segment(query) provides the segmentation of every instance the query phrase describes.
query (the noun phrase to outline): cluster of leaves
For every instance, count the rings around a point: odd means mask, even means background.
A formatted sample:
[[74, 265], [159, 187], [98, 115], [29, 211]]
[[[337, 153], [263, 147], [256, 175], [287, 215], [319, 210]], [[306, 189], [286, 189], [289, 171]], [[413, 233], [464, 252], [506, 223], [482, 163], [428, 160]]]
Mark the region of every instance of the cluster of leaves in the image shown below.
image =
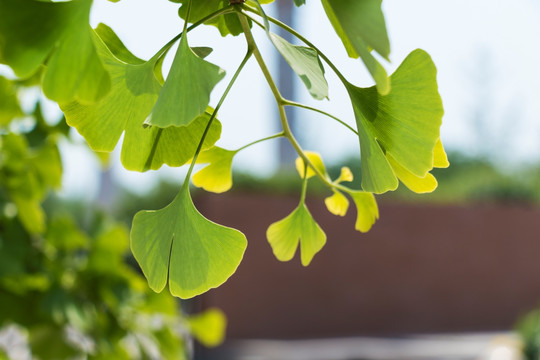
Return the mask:
[[[304, 184], [299, 205], [289, 216], [271, 225], [267, 231], [268, 240], [278, 260], [291, 260], [300, 242], [301, 262], [307, 266], [326, 241], [326, 236], [309, 212], [304, 202], [308, 178], [317, 177], [333, 192], [325, 201], [330, 213], [343, 216], [347, 211], [351, 197], [357, 209], [356, 230], [367, 232], [379, 215], [374, 195], [397, 189], [399, 181], [415, 192], [428, 192], [435, 189], [437, 182], [430, 172], [434, 167], [447, 167], [448, 163], [439, 135], [443, 109], [436, 82], [436, 69], [429, 55], [420, 49], [412, 52], [390, 77], [374, 53], [387, 60], [391, 52], [380, 0], [321, 0], [326, 14], [350, 57], [361, 59], [373, 77], [375, 87], [359, 88], [345, 78], [328, 57], [307, 39], [290, 27], [266, 15], [261, 4], [273, 1], [180, 0], [179, 16], [184, 20], [184, 30], [147, 61], [134, 57], [109, 27], [101, 23], [95, 30], [87, 26], [91, 0], [79, 0], [57, 3], [29, 0], [0, 0], [0, 61], [12, 67], [17, 76], [26, 77], [44, 65], [42, 84], [45, 95], [59, 103], [69, 124], [76, 128], [94, 151], [111, 151], [124, 132], [121, 160], [126, 169], [141, 171], [157, 169], [163, 165], [176, 166], [191, 164], [185, 180], [178, 194], [169, 205], [159, 211], [142, 211], [134, 217], [131, 233], [131, 248], [152, 289], [160, 293], [168, 284], [172, 294], [184, 298], [190, 298], [222, 284], [234, 273], [242, 259], [247, 243], [245, 236], [238, 231], [213, 223], [198, 212], [191, 200], [189, 182], [208, 191], [220, 193], [232, 187], [231, 167], [235, 154], [256, 143], [279, 137], [286, 137], [298, 153], [297, 168]], [[319, 101], [328, 98], [329, 89], [325, 76], [325, 65], [336, 74], [349, 94], [356, 122], [356, 129], [330, 114], [325, 114], [349, 128], [359, 140], [362, 172], [361, 189], [353, 189], [341, 184], [353, 179], [351, 171], [345, 167], [337, 180], [329, 178], [320, 156], [302, 149], [290, 129], [285, 111], [287, 105], [324, 113], [317, 109], [283, 98], [272, 77], [252, 35], [255, 24], [266, 32], [268, 39], [300, 78], [311, 95]], [[244, 64], [254, 56], [274, 96], [279, 109], [282, 131], [236, 149], [225, 149], [215, 146], [221, 131], [221, 124], [215, 117]], [[209, 106], [210, 94], [217, 83], [224, 78], [225, 71], [203, 59], [212, 49], [189, 47], [189, 32], [204, 24], [217, 27], [222, 36], [244, 34], [247, 45], [246, 54], [214, 109]], [[270, 24], [284, 28], [305, 44], [295, 46], [272, 32]], [[165, 81], [160, 64], [177, 40], [179, 44]], [[195, 163], [208, 164], [191, 178]], [[297, 0], [295, 4], [300, 7], [305, 1]]]
[[[20, 108], [17, 96], [22, 86], [32, 85], [35, 79], [23, 82], [13, 81], [0, 77], [0, 179], [0, 327], [15, 326], [26, 336], [33, 358], [46, 359], [65, 359], [80, 355], [93, 359], [112, 359], [156, 358], [179, 359], [188, 358], [184, 339], [191, 333], [202, 343], [210, 346], [219, 344], [224, 337], [225, 319], [222, 313], [215, 309], [190, 317], [184, 316], [173, 297], [150, 291], [140, 273], [126, 263], [126, 255], [129, 249], [129, 234], [125, 226], [115, 223], [104, 215], [94, 216], [89, 232], [85, 232], [68, 213], [48, 218], [41, 204], [50, 190], [61, 186], [62, 166], [59, 155], [58, 141], [66, 138], [69, 128], [63, 120], [54, 125], [45, 121], [38, 102], [32, 114], [27, 114]], [[15, 350], [11, 347], [3, 348], [0, 344], [0, 358], [7, 358]]]

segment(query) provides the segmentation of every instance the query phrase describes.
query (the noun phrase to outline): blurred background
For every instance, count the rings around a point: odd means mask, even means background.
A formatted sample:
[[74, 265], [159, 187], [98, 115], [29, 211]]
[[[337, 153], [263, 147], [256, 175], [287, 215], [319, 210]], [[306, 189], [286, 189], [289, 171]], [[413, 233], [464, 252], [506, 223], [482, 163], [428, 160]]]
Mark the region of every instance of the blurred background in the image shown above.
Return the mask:
[[[310, 185], [308, 207], [327, 234], [328, 242], [307, 269], [301, 266], [298, 256], [286, 264], [275, 259], [264, 235], [269, 224], [289, 214], [299, 200], [300, 182], [293, 168], [294, 155], [286, 143], [265, 142], [239, 154], [234, 162], [234, 189], [224, 195], [195, 192], [196, 207], [209, 219], [244, 231], [250, 244], [239, 270], [225, 285], [183, 305], [188, 313], [219, 306], [228, 318], [227, 341], [213, 350], [196, 345], [195, 359], [498, 359], [538, 358], [540, 315], [533, 311], [540, 303], [540, 127], [539, 114], [540, 4], [534, 0], [504, 1], [474, 1], [384, 0], [383, 5], [392, 51], [387, 68], [391, 74], [411, 50], [422, 48], [430, 54], [438, 68], [439, 87], [445, 110], [440, 136], [449, 155], [450, 168], [433, 171], [440, 184], [434, 194], [415, 195], [402, 186], [395, 192], [378, 197], [381, 218], [367, 235], [354, 231], [354, 213], [340, 219], [326, 212], [323, 201], [329, 192], [314, 180]], [[60, 142], [64, 171], [60, 193], [47, 197], [46, 209], [66, 209], [83, 223], [92, 206], [129, 225], [136, 210], [157, 209], [166, 205], [178, 191], [185, 169], [164, 168], [156, 172], [132, 173], [121, 168], [118, 151], [106, 159], [94, 155], [73, 128], [68, 139]], [[115, 2], [95, 1], [91, 22], [95, 27], [100, 21], [110, 25], [133, 53], [146, 60], [181, 30], [176, 3], [136, 0]], [[232, 149], [279, 131], [274, 100], [253, 60], [238, 80], [219, 114], [224, 129], [219, 146]], [[276, 0], [268, 12], [296, 28], [321, 49], [355, 85], [372, 86], [372, 81], [360, 61], [348, 58], [318, 2], [310, 0], [298, 10], [287, 0]], [[290, 114], [293, 130], [304, 148], [320, 152], [334, 178], [342, 166], [349, 166], [360, 180], [359, 140], [330, 119], [297, 108]], [[330, 101], [315, 102], [273, 50], [262, 31], [256, 31], [256, 40], [286, 96], [326, 111], [354, 125], [354, 117], [344, 89], [327, 68]], [[243, 55], [243, 38], [221, 37], [216, 29], [210, 27], [190, 32], [190, 44], [215, 48], [208, 60], [227, 69], [229, 78]], [[59, 109], [33, 89], [20, 96], [29, 113], [38, 99], [48, 122], [63, 121]], [[227, 83], [227, 78], [216, 87], [211, 103], [215, 104]], [[1, 68], [3, 74], [9, 77], [9, 69]]]

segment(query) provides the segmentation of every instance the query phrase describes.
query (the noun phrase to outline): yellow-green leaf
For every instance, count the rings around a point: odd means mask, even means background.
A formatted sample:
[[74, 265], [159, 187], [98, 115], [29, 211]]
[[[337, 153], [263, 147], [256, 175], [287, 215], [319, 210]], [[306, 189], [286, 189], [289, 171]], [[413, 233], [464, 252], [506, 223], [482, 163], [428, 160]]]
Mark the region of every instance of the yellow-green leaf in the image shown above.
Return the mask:
[[372, 226], [379, 217], [379, 213], [377, 205], [375, 198], [372, 193], [365, 192], [361, 191], [350, 191], [349, 193], [353, 199], [357, 209], [357, 217], [355, 225], [355, 229], [362, 232], [368, 232]]
[[225, 75], [225, 71], [217, 66], [206, 61], [197, 56], [189, 46], [185, 34], [181, 40], [168, 76], [149, 117], [145, 120], [145, 124], [166, 128], [172, 126], [187, 126], [196, 118], [204, 113], [209, 103], [211, 92], [215, 86]]
[[334, 190], [332, 196], [325, 198], [324, 202], [329, 212], [335, 215], [340, 216], [345, 216], [347, 212], [349, 205], [349, 201], [340, 191]]
[[293, 212], [283, 219], [272, 224], [267, 230], [267, 238], [277, 259], [281, 261], [288, 261], [292, 259], [300, 241], [301, 261], [303, 266], [308, 266], [316, 253], [320, 251], [326, 242], [326, 236], [324, 232], [313, 218], [304, 203], [301, 203]]
[[[313, 165], [321, 174], [325, 175], [326, 173], [325, 167], [321, 157], [318, 153], [310, 151], [304, 151], [304, 153]], [[306, 165], [301, 157], [298, 157], [295, 162], [295, 165], [300, 177], [305, 178], [305, 173]], [[317, 174], [315, 172], [308, 164], [307, 167], [307, 174], [306, 178], [309, 178]]]
[[170, 293], [184, 299], [191, 298], [223, 284], [236, 270], [241, 261], [247, 245], [247, 241], [244, 235], [237, 230], [219, 225], [204, 218], [196, 209], [189, 193], [188, 181], [187, 180], [173, 202], [164, 208], [156, 211], [140, 211], [134, 216], [131, 232], [131, 249], [149, 283], [150, 288], [157, 292], [162, 292], [168, 281]]
[[408, 171], [418, 177], [424, 177], [434, 166], [434, 150], [439, 134], [443, 112], [442, 102], [437, 88], [436, 69], [429, 55], [421, 50], [414, 50], [403, 62], [392, 76], [392, 90], [387, 96], [380, 95], [375, 88], [359, 88], [349, 83], [345, 83], [353, 105], [360, 140], [362, 169], [362, 187], [365, 191], [380, 193], [397, 188], [398, 182], [392, 167], [385, 154], [390, 154], [395, 161]]
[[202, 345], [209, 347], [214, 347], [219, 345], [224, 342], [227, 323], [226, 315], [220, 310], [216, 308], [211, 308], [201, 313], [188, 317], [187, 321], [189, 329], [194, 338], [198, 340]]
[[220, 193], [227, 191], [232, 187], [232, 160], [237, 151], [232, 151], [215, 146], [200, 153], [197, 159], [196, 163], [201, 164], [207, 163], [209, 164], [197, 172], [192, 179], [194, 185], [202, 188], [209, 192]]
[[[129, 170], [142, 171], [159, 169], [164, 163], [170, 166], [181, 166], [192, 158], [209, 119], [208, 113], [198, 117], [186, 127], [171, 127], [164, 129], [153, 127], [144, 128], [142, 124], [151, 111], [161, 90], [161, 85], [153, 73], [157, 58], [146, 62], [137, 58], [128, 51], [110, 28], [100, 23], [96, 31], [99, 35], [98, 50], [112, 78], [112, 90], [100, 101], [88, 106], [75, 101], [73, 102], [60, 104], [69, 125], [75, 127], [94, 151], [109, 152], [114, 149], [121, 135], [125, 131], [121, 155], [122, 164]], [[219, 139], [221, 132], [221, 123], [215, 119], [212, 124], [203, 145], [203, 149], [210, 147]], [[120, 56], [123, 61], [114, 55]], [[107, 41], [106, 45], [101, 40]]]

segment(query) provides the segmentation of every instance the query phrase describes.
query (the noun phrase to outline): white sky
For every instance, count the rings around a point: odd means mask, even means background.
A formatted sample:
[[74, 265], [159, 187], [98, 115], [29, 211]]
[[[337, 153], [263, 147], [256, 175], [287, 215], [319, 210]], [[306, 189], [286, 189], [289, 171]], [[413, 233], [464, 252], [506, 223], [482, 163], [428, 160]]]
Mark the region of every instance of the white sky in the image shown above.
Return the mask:
[[[540, 161], [540, 89], [540, 66], [540, 5], [534, 0], [499, 1], [495, 0], [407, 0], [385, 0], [383, 4], [392, 50], [387, 68], [391, 73], [410, 51], [420, 47], [430, 53], [438, 69], [439, 88], [445, 109], [441, 136], [446, 147], [476, 154], [495, 153], [502, 163]], [[91, 25], [104, 22], [113, 28], [131, 51], [146, 60], [181, 30], [182, 24], [177, 15], [178, 5], [165, 0], [123, 0], [117, 3], [95, 0]], [[233, 148], [276, 132], [273, 123], [276, 114], [272, 97], [253, 59], [231, 92], [219, 115], [223, 125], [223, 135], [218, 145]], [[349, 79], [357, 85], [371, 86], [372, 82], [360, 61], [349, 59], [325, 17], [319, 1], [309, 0], [300, 10], [297, 28], [330, 57]], [[297, 121], [305, 125], [301, 142], [305, 148], [321, 152], [325, 162], [335, 162], [346, 156], [358, 154], [358, 141], [354, 135], [328, 118], [302, 111]], [[244, 40], [240, 37], [221, 38], [214, 27], [202, 27], [189, 34], [190, 46], [211, 46], [215, 50], [207, 59], [227, 70], [227, 78], [213, 91], [211, 104], [215, 105], [244, 53]], [[92, 165], [83, 168], [78, 164], [94, 161], [81, 149], [71, 149], [66, 157], [66, 193], [95, 194], [97, 177]], [[327, 67], [326, 71], [330, 87], [330, 101], [314, 101], [303, 88], [299, 88], [300, 100], [329, 112], [352, 124], [354, 120], [347, 96], [343, 88]], [[236, 168], [262, 174], [269, 174], [276, 167], [274, 143], [264, 143], [240, 153], [235, 160]], [[134, 188], [142, 188], [155, 182], [155, 173], [132, 174], [115, 165], [115, 175], [120, 182]], [[257, 39], [272, 68], [274, 54], [262, 32], [256, 31]], [[162, 169], [166, 176], [177, 176], [179, 183], [183, 180], [177, 170]], [[119, 162], [117, 153], [113, 155], [115, 163]]]

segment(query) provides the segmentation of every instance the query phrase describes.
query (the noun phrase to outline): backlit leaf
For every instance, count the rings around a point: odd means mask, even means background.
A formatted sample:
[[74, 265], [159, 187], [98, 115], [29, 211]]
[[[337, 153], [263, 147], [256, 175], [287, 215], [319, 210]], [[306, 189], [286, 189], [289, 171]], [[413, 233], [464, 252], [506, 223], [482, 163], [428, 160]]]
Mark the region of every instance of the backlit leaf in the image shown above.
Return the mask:
[[324, 70], [317, 53], [314, 49], [308, 47], [292, 45], [284, 39], [274, 33], [269, 33], [269, 37], [274, 45], [294, 71], [300, 78], [312, 96], [316, 99], [321, 100], [328, 97], [328, 85], [324, 76]]
[[[164, 129], [153, 127], [144, 128], [142, 124], [151, 111], [162, 88], [154, 74], [155, 59], [145, 62], [133, 56], [107, 26], [100, 24], [96, 30], [107, 42], [107, 46], [102, 42], [98, 42], [98, 50], [112, 79], [112, 88], [108, 95], [97, 103], [86, 105], [76, 102], [60, 104], [69, 125], [74, 126], [86, 140], [93, 150], [109, 152], [113, 150], [123, 132], [125, 133], [121, 156], [122, 164], [129, 170], [143, 171], [160, 168], [164, 164], [172, 166], [181, 166], [193, 156], [209, 118], [208, 114], [199, 117], [186, 127], [171, 127]], [[218, 140], [221, 132], [221, 124], [215, 119], [203, 144], [203, 149], [210, 147]], [[115, 53], [131, 63], [124, 62], [113, 55], [109, 49], [115, 49]]]
[[237, 151], [233, 151], [214, 146], [211, 148], [200, 153], [196, 162], [202, 164], [207, 163], [209, 164], [194, 174], [192, 180], [194, 185], [202, 188], [209, 192], [220, 193], [227, 191], [232, 187], [232, 160]]
[[447, 168], [450, 164], [448, 160], [447, 155], [443, 147], [443, 145], [440, 139], [441, 138], [439, 138], [436, 143], [434, 150], [434, 155], [433, 166], [439, 168]]
[[352, 197], [357, 209], [357, 219], [355, 225], [355, 229], [362, 232], [366, 232], [370, 230], [372, 226], [379, 217], [378, 207], [374, 197], [372, 193], [365, 192], [361, 191], [350, 191], [349, 194]]
[[48, 59], [43, 78], [42, 85], [45, 95], [54, 100], [63, 102], [75, 99], [82, 102], [91, 103], [103, 97], [110, 88], [110, 79], [97, 54], [92, 37], [92, 31], [89, 25], [89, 17], [92, 0], [82, 0], [66, 2], [49, 2], [30, 0], [0, 0], [0, 61], [10, 66], [19, 77], [25, 78], [30, 76]]
[[[193, 23], [218, 10], [228, 6], [229, 4], [229, 0], [198, 0], [192, 2], [189, 22]], [[231, 34], [235, 36], [242, 33], [242, 27], [235, 12], [217, 17], [206, 22], [205, 24], [216, 26], [220, 32], [221, 36], [225, 36]], [[182, 4], [179, 10], [179, 16], [185, 20], [187, 13], [188, 4], [189, 0], [175, 0], [175, 2]]]
[[210, 98], [210, 93], [218, 82], [225, 76], [225, 72], [217, 66], [210, 63], [200, 58], [189, 48], [186, 36], [182, 36], [178, 49], [166, 81], [155, 105], [149, 117], [145, 120], [145, 124], [152, 125], [162, 128], [166, 128], [170, 126], [187, 126], [196, 118], [204, 113], [208, 105]]
[[315, 221], [310, 213], [304, 203], [301, 203], [293, 212], [283, 219], [270, 225], [267, 231], [267, 238], [277, 259], [281, 261], [288, 261], [292, 259], [300, 241], [301, 261], [303, 266], [308, 266], [316, 253], [320, 251], [326, 242], [326, 236], [324, 232]]
[[210, 347], [214, 347], [219, 345], [224, 341], [227, 322], [225, 314], [220, 310], [216, 308], [211, 308], [201, 313], [191, 316], [187, 319], [190, 332], [193, 336], [196, 339], [205, 346]]
[[349, 200], [340, 192], [335, 190], [332, 196], [325, 198], [324, 202], [329, 212], [335, 215], [340, 216], [345, 216], [347, 212], [349, 205]]
[[350, 57], [356, 58], [361, 57], [368, 70], [373, 77], [377, 85], [377, 90], [382, 94], [387, 94], [390, 90], [390, 83], [386, 71], [371, 53], [371, 48], [387, 59], [390, 52], [390, 47], [384, 17], [381, 8], [381, 4], [382, 0], [321, 0], [326, 13], [336, 32], [345, 46]]
[[134, 216], [131, 234], [131, 249], [148, 281], [150, 288], [157, 292], [162, 292], [168, 281], [170, 292], [174, 295], [184, 299], [191, 298], [223, 284], [236, 270], [242, 258], [247, 245], [247, 241], [244, 235], [237, 230], [219, 225], [208, 220], [201, 215], [194, 206], [189, 193], [188, 181], [187, 180], [173, 202], [161, 210], [153, 211], [141, 211]]
[[0, 127], [6, 126], [10, 123], [13, 118], [18, 117], [23, 115], [22, 111], [20, 108], [18, 99], [16, 93], [15, 87], [11, 81], [0, 75]]
[[362, 187], [365, 191], [380, 193], [397, 188], [398, 182], [393, 169], [386, 156], [388, 154], [405, 169], [418, 177], [424, 177], [433, 168], [434, 149], [439, 137], [439, 130], [442, 120], [443, 111], [442, 104], [437, 88], [436, 69], [429, 55], [421, 50], [414, 50], [403, 62], [392, 76], [392, 90], [387, 96], [380, 95], [375, 88], [359, 88], [347, 82], [346, 86], [352, 102], [358, 129], [361, 150], [362, 172]]
[[347, 182], [352, 182], [354, 179], [353, 175], [349, 167], [342, 167], [341, 169], [340, 176], [335, 181], [336, 183]]
[[[325, 167], [321, 157], [318, 153], [310, 151], [304, 151], [304, 153], [319, 172], [323, 175], [327, 174], [326, 173]], [[306, 166], [302, 158], [298, 157], [295, 162], [295, 165], [300, 177], [304, 178], [305, 170]], [[317, 174], [315, 172], [311, 167], [307, 166], [307, 179]]]

